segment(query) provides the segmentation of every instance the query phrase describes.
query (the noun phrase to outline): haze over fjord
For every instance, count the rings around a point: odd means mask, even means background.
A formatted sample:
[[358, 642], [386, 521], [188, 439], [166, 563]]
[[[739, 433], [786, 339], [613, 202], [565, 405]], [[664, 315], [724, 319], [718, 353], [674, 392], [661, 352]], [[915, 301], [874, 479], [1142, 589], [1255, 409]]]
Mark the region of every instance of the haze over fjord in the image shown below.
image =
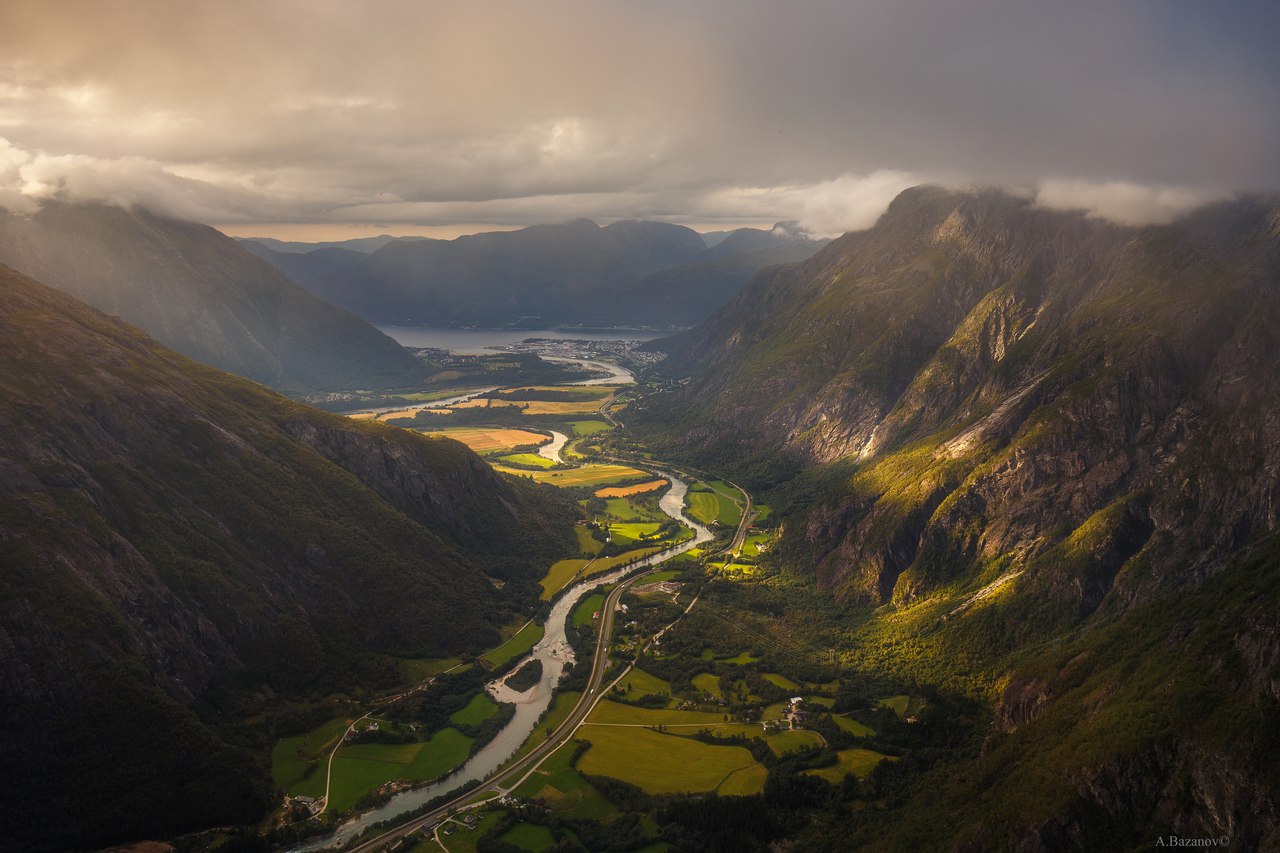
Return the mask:
[[926, 181], [954, 184], [996, 183], [1036, 195], [1045, 206], [1081, 208], [1130, 223], [1165, 220], [1209, 199], [1280, 186], [1280, 70], [1270, 43], [1280, 16], [1273, 5], [1145, 2], [1033, 8], [1008, 0], [957, 3], [815, 2], [786, 7], [759, 3], [409, 3], [276, 2], [257, 6], [251, 17], [232, 4], [169, 4], [134, 0], [104, 13], [97, 3], [6, 2], [0, 20], [0, 205], [22, 210], [47, 197], [130, 203], [219, 225], [231, 233], [362, 236], [382, 230], [439, 235], [577, 219], [661, 219], [709, 230], [795, 218], [817, 235], [869, 226], [901, 188]]

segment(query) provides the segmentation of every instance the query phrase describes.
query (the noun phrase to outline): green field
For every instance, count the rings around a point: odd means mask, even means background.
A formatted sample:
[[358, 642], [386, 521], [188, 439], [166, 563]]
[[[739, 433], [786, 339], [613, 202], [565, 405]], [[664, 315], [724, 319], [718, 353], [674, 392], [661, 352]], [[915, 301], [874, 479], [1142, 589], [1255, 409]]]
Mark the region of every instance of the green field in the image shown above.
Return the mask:
[[664, 522], [668, 520], [667, 516], [659, 509], [636, 503], [631, 499], [624, 497], [606, 498], [606, 514], [621, 521], [653, 521]]
[[572, 624], [579, 627], [591, 625], [593, 614], [603, 606], [605, 599], [605, 595], [601, 593], [593, 593], [582, 600], [575, 608], [572, 615]]
[[729, 774], [717, 788], [716, 793], [720, 796], [749, 796], [763, 792], [767, 776], [767, 769], [763, 766], [758, 764], [753, 766], [742, 768]]
[[575, 525], [575, 533], [579, 549], [582, 552], [593, 555], [598, 553], [603, 547], [603, 543], [593, 537], [590, 531], [583, 525]]
[[632, 669], [622, 680], [619, 686], [626, 688], [625, 697], [629, 700], [634, 701], [645, 695], [669, 696], [671, 691], [670, 683], [639, 669]]
[[835, 724], [843, 730], [856, 736], [863, 737], [874, 735], [874, 730], [862, 723], [852, 718], [843, 716], [832, 715], [832, 719]]
[[554, 467], [557, 463], [553, 460], [547, 458], [535, 453], [518, 453], [498, 457], [498, 460], [504, 463], [521, 466], [525, 466], [543, 469], [548, 469]]
[[469, 755], [473, 740], [452, 727], [437, 732], [427, 743], [389, 744], [365, 743], [344, 747], [334, 759], [329, 806], [337, 810], [348, 810], [364, 795], [393, 780], [412, 782], [427, 781], [443, 775], [463, 763]]
[[600, 420], [581, 420], [567, 422], [568, 426], [572, 429], [574, 436], [585, 436], [590, 435], [611, 430], [612, 428], [607, 422]]
[[835, 700], [827, 696], [816, 696], [810, 695], [805, 697], [806, 704], [812, 707], [817, 707], [830, 708], [834, 706]]
[[661, 527], [661, 523], [653, 522], [622, 522], [609, 524], [609, 534], [612, 541], [619, 545], [631, 545], [653, 537]]
[[761, 713], [761, 719], [765, 721], [779, 720], [783, 719], [785, 710], [788, 708], [788, 703], [779, 702], [768, 705]]
[[[440, 832], [441, 837], [447, 846], [448, 853], [477, 853], [477, 845], [480, 839], [490, 831], [500, 818], [501, 812], [487, 812], [480, 817], [474, 829], [467, 830], [457, 819], [442, 826]], [[450, 834], [446, 833], [446, 828], [454, 828], [454, 832]]]
[[497, 711], [498, 707], [486, 692], [481, 692], [473, 696], [466, 706], [450, 715], [450, 720], [456, 724], [472, 726], [477, 725], [490, 717]]
[[582, 569], [590, 561], [583, 559], [567, 559], [558, 561], [551, 566], [547, 574], [540, 582], [542, 589], [540, 599], [545, 601], [550, 599], [573, 580], [578, 571]]
[[523, 627], [503, 645], [483, 656], [483, 660], [487, 661], [494, 667], [499, 666], [530, 651], [535, 644], [541, 639], [544, 633], [544, 626], [531, 622]]
[[536, 824], [518, 823], [500, 837], [500, 840], [519, 848], [537, 853], [555, 846], [555, 839], [548, 827]]
[[866, 776], [882, 760], [897, 760], [870, 750], [862, 749], [841, 750], [837, 753], [838, 763], [830, 767], [805, 770], [804, 773], [817, 776], [838, 785], [849, 773], [861, 778]]
[[742, 652], [732, 657], [726, 658], [713, 658], [719, 662], [729, 664], [740, 665], [758, 662], [759, 658], [753, 655], [749, 652]]
[[408, 680], [414, 682], [420, 682], [451, 669], [460, 666], [461, 658], [435, 658], [397, 659], [396, 663], [403, 676]]
[[723, 724], [723, 714], [719, 712], [688, 710], [666, 710], [641, 708], [605, 700], [600, 702], [588, 717], [583, 731], [589, 734], [606, 724], [619, 724], [649, 726], [663, 725], [670, 726], [679, 726], [691, 733], [697, 730], [699, 726], [713, 727]]
[[617, 813], [616, 808], [599, 794], [597, 790], [578, 773], [571, 762], [578, 743], [569, 742], [543, 761], [536, 772], [513, 792], [518, 797], [527, 798], [542, 797], [551, 810], [567, 817], [600, 820], [607, 820]]
[[583, 774], [607, 776], [637, 785], [649, 793], [702, 792], [715, 791], [738, 771], [759, 767], [759, 774], [744, 774], [730, 784], [734, 794], [757, 793], [763, 790], [765, 771], [745, 748], [736, 746], [713, 746], [691, 739], [634, 727], [594, 727], [584, 731], [584, 737], [593, 743], [580, 760], [578, 767]]
[[778, 673], [764, 673], [763, 678], [773, 684], [785, 690], [791, 691], [795, 691], [799, 690], [800, 685], [793, 681]]
[[323, 796], [325, 784], [325, 767], [329, 753], [340, 741], [350, 723], [350, 718], [336, 718], [318, 727], [305, 735], [281, 739], [272, 750], [272, 775], [274, 784], [291, 795], [306, 796], [317, 798]]
[[758, 533], [748, 535], [744, 540], [740, 554], [745, 557], [752, 558], [758, 557], [762, 553], [772, 546], [772, 542], [776, 538], [773, 534], [767, 533]]
[[719, 683], [719, 678], [710, 673], [700, 673], [692, 678], [692, 682], [695, 688], [710, 695], [714, 698], [722, 698], [722, 694]]
[[762, 737], [762, 727], [760, 723], [752, 722], [723, 722], [717, 725], [704, 727], [682, 727], [674, 729], [673, 734], [693, 734], [705, 730], [714, 736], [724, 738], [740, 736], [751, 738]]
[[883, 708], [887, 708], [893, 710], [899, 718], [904, 718], [908, 713], [908, 709], [910, 701], [910, 697], [906, 695], [896, 695], [878, 700], [878, 705]]
[[763, 738], [775, 755], [781, 756], [785, 753], [824, 745], [822, 738], [814, 732], [799, 730], [795, 731], [783, 731]]
[[[737, 502], [737, 491], [725, 484], [715, 481], [708, 484], [696, 484], [686, 496], [689, 515], [703, 524], [708, 524], [715, 521], [728, 526], [736, 526], [741, 519], [741, 507]], [[715, 490], [715, 485], [720, 485], [722, 490]]]
[[[613, 557], [596, 560], [585, 573], [584, 577], [605, 573], [626, 563], [631, 562], [664, 550], [665, 544], [643, 548], [633, 549]], [[682, 529], [687, 531], [687, 527]]]

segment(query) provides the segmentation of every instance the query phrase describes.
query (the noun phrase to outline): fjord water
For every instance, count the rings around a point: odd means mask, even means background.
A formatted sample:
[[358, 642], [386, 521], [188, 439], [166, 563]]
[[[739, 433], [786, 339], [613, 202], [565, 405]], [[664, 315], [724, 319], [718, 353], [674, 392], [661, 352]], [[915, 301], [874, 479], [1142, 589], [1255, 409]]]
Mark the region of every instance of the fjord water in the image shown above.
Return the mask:
[[547, 329], [467, 329], [441, 328], [413, 325], [375, 324], [375, 327], [404, 346], [444, 349], [459, 355], [491, 354], [493, 348], [509, 346], [534, 338], [558, 340], [615, 341], [646, 341], [669, 335], [673, 332], [638, 330], [569, 330]]
[[[513, 673], [531, 659], [542, 661], [543, 673], [538, 683], [518, 697], [515, 715], [493, 740], [452, 773], [430, 784], [398, 794], [382, 806], [344, 823], [333, 835], [314, 840], [295, 849], [299, 851], [316, 850], [343, 843], [373, 824], [400, 816], [471, 781], [482, 780], [500, 768], [536, 729], [539, 720], [551, 704], [554, 689], [567, 665], [574, 663], [575, 656], [566, 636], [568, 619], [583, 596], [599, 585], [617, 582], [638, 569], [659, 564], [712, 539], [712, 532], [683, 515], [683, 506], [688, 487], [686, 483], [668, 473], [663, 473], [672, 483], [658, 503], [662, 511], [693, 530], [695, 537], [669, 549], [607, 574], [592, 576], [567, 589], [555, 602], [546, 623], [544, 636], [526, 657], [511, 668]], [[499, 681], [490, 684], [488, 690], [502, 701], [516, 701]]]

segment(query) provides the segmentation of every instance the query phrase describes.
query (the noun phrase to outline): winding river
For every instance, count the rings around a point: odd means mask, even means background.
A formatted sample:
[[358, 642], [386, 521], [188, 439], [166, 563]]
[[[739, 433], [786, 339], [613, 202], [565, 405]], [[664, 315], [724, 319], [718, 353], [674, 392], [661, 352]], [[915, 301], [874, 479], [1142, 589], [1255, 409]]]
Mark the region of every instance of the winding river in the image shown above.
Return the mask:
[[[550, 707], [555, 687], [566, 667], [576, 660], [566, 635], [568, 618], [577, 604], [589, 591], [602, 584], [617, 582], [641, 567], [655, 566], [714, 538], [711, 531], [686, 517], [682, 512], [688, 484], [668, 473], [662, 472], [672, 483], [659, 502], [661, 511], [695, 531], [694, 538], [610, 573], [592, 576], [566, 589], [555, 602], [546, 623], [544, 638], [510, 672], [515, 672], [527, 661], [535, 659], [542, 661], [543, 673], [539, 682], [524, 693], [516, 693], [504, 685], [505, 677], [487, 685], [488, 691], [499, 700], [516, 704], [516, 714], [495, 738], [451, 774], [427, 785], [397, 794], [384, 805], [342, 824], [334, 834], [316, 839], [294, 849], [299, 852], [316, 850], [343, 843], [372, 824], [399, 816], [468, 782], [484, 779], [500, 768], [534, 731], [544, 712]], [[566, 437], [554, 432], [558, 440]]]

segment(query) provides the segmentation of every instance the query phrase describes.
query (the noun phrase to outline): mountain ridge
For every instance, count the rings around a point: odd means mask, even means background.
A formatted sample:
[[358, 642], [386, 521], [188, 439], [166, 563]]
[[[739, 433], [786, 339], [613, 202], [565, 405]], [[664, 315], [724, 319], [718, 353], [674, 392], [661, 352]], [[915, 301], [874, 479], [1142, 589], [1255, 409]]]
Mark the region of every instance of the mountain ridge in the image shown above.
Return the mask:
[[208, 226], [153, 214], [142, 208], [47, 202], [31, 216], [0, 214], [0, 261], [108, 312], [132, 321], [163, 342], [197, 360], [291, 393], [378, 387], [406, 387], [427, 374], [411, 353], [351, 313], [315, 298], [233, 240]]
[[712, 248], [692, 229], [661, 222], [624, 220], [602, 227], [590, 220], [582, 219], [559, 224], [537, 225], [516, 231], [473, 234], [450, 240], [394, 241], [367, 255], [340, 249], [320, 249], [301, 255], [289, 255], [260, 246], [250, 249], [312, 292], [373, 321], [423, 323], [428, 325], [537, 326], [559, 325], [618, 326], [686, 326], [697, 321], [732, 295], [752, 274], [765, 266], [804, 258], [822, 244], [781, 225], [770, 231], [743, 228]]

